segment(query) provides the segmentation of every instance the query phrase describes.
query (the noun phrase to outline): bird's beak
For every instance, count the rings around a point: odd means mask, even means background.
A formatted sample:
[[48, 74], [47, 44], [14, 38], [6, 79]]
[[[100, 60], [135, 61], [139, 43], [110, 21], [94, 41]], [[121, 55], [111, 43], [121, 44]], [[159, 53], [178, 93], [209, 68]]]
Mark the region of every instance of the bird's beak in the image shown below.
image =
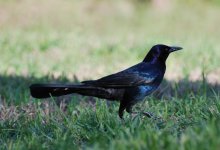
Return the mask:
[[177, 51], [183, 49], [182, 47], [172, 46], [171, 45], [169, 52], [171, 53], [175, 51]]

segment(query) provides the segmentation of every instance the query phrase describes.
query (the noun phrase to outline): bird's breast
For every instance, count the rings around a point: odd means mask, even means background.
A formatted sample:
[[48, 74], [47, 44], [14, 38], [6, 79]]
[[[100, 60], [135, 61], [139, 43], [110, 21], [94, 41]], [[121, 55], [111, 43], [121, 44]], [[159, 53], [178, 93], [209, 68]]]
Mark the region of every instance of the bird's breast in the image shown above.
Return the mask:
[[156, 90], [158, 86], [139, 86], [138, 88], [138, 92], [135, 98], [136, 100], [140, 100], [145, 99], [143, 98], [150, 94], [155, 90]]
[[140, 93], [144, 93], [142, 94], [147, 95], [149, 94], [158, 87], [155, 86], [141, 86], [139, 87]]

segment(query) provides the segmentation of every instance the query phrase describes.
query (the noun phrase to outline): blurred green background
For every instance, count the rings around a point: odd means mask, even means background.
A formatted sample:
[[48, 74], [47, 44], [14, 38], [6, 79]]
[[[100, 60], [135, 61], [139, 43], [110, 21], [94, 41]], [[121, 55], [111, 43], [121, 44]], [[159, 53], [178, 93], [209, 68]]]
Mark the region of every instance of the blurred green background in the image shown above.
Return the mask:
[[[1, 95], [6, 96], [6, 101], [24, 101], [20, 99], [8, 98], [8, 83], [12, 84], [10, 77], [25, 77], [46, 78], [46, 76], [52, 76], [56, 78], [63, 77], [71, 81], [77, 80], [96, 79], [100, 77], [126, 68], [141, 61], [152, 46], [159, 43], [171, 45], [175, 45], [183, 47], [184, 51], [172, 55], [167, 62], [167, 71], [165, 76], [167, 80], [176, 81], [184, 79], [192, 81], [202, 80], [202, 72], [210, 83], [215, 84], [220, 82], [220, 74], [219, 63], [220, 54], [219, 50], [220, 46], [220, 31], [219, 27], [220, 21], [220, 3], [218, 0], [208, 1], [193, 1], [189, 0], [185, 1], [167, 0], [138, 0], [118, 1], [84, 0], [80, 1], [74, 0], [41, 0], [37, 1], [31, 0], [12, 0], [8, 1], [0, 0], [0, 50], [1, 54], [0, 65], [0, 74], [2, 77], [0, 90], [3, 91]], [[25, 85], [21, 85], [22, 81], [18, 83], [16, 79], [15, 85], [20, 86], [27, 99], [29, 95], [27, 88], [22, 88], [36, 81], [30, 78]]]
[[37, 1], [31, 0], [11, 0], [7, 1], [1, 0], [0, 11], [0, 32], [1, 30], [0, 43], [1, 47], [0, 72], [3, 76], [5, 74], [28, 75], [41, 76], [50, 73], [65, 74], [71, 77], [74, 73], [79, 79], [92, 78], [96, 78], [116, 71], [129, 66], [142, 60], [150, 48], [155, 44], [161, 43], [165, 44], [182, 46], [185, 49], [181, 53], [175, 54], [169, 58], [167, 74], [171, 78], [183, 78], [196, 70], [206, 68], [208, 72], [218, 69], [220, 53], [219, 51], [220, 43], [219, 44], [220, 31], [219, 27], [220, 21], [219, 17], [220, 11], [219, 1], [199, 1], [151, 0], [110, 1], [92, 0], [67, 0], [63, 1], [59, 0], [41, 0]]
[[[7, 149], [69, 149], [73, 144], [79, 149], [96, 149], [104, 147], [110, 149], [125, 149], [129, 148], [138, 149], [214, 149], [220, 148], [219, 129], [220, 105], [219, 101], [220, 67], [220, 27], [220, 0], [214, 0], [90, 0], [0, 0], [0, 133], [0, 148]], [[167, 61], [167, 69], [164, 83], [159, 91], [160, 99], [150, 97], [148, 102], [144, 103], [144, 108], [164, 117], [165, 122], [137, 118], [133, 120], [127, 117], [123, 125], [117, 116], [117, 110], [118, 104], [108, 105], [104, 102], [95, 102], [88, 98], [84, 98], [77, 96], [58, 98], [62, 100], [71, 99], [68, 109], [64, 111], [62, 103], [57, 107], [51, 103], [50, 99], [46, 101], [38, 101], [30, 96], [28, 86], [36, 82], [76, 82], [89, 79], [95, 79], [124, 69], [141, 61], [152, 46], [159, 43], [163, 44], [181, 46], [185, 50], [171, 55]], [[207, 91], [206, 87], [210, 87], [212, 94], [207, 96]], [[165, 99], [162, 95], [168, 95]]]

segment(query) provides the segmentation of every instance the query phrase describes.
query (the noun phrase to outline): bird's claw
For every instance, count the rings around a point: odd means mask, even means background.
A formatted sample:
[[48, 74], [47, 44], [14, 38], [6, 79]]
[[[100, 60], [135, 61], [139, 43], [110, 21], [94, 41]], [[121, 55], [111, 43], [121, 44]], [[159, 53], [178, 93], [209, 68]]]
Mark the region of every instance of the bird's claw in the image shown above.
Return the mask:
[[153, 114], [149, 112], [143, 112], [142, 114], [150, 118], [154, 117], [153, 116]]
[[152, 113], [148, 112], [143, 112], [142, 114], [148, 117], [149, 118], [151, 118], [155, 120], [162, 119], [161, 117], [156, 116]]

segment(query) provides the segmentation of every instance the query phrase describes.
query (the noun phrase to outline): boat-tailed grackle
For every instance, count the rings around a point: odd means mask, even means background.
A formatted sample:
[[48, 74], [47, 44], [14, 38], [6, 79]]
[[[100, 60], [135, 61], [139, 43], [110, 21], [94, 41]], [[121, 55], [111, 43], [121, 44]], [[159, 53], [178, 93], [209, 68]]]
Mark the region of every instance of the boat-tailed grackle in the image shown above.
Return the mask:
[[[146, 56], [143, 61], [129, 68], [114, 74], [109, 75], [104, 77], [97, 80], [84, 81], [79, 84], [34, 84], [30, 86], [30, 91], [32, 96], [36, 98], [45, 98], [57, 96], [68, 95], [66, 94], [76, 93], [87, 96], [92, 96], [109, 100], [113, 101], [116, 100], [120, 102], [120, 105], [118, 113], [120, 118], [123, 118], [123, 113], [125, 109], [128, 113], [132, 113], [132, 106], [138, 102], [143, 100], [146, 96], [150, 94], [157, 89], [161, 82], [164, 76], [166, 68], [165, 62], [171, 52], [183, 49], [180, 47], [163, 45], [159, 44], [154, 46], [153, 46]], [[146, 112], [145, 115], [151, 118], [151, 114]]]

